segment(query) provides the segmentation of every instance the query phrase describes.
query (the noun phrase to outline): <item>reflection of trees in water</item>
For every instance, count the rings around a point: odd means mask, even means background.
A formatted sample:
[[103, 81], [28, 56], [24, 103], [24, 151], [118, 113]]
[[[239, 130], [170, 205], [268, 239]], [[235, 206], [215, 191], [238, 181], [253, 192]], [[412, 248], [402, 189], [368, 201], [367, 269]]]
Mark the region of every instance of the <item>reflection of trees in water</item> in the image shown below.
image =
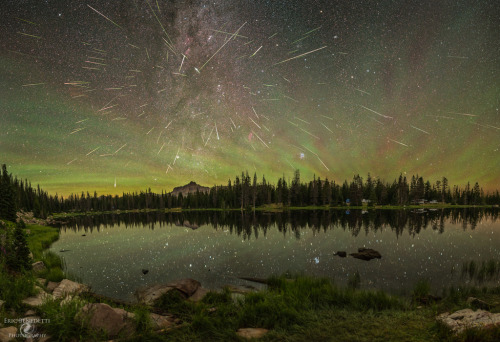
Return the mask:
[[406, 230], [412, 236], [419, 234], [422, 229], [429, 228], [444, 233], [445, 223], [460, 224], [466, 229], [474, 230], [478, 223], [484, 220], [498, 221], [499, 210], [494, 208], [489, 209], [481, 208], [467, 208], [465, 209], [443, 209], [430, 211], [408, 210], [372, 210], [368, 211], [354, 210], [349, 211], [337, 210], [317, 210], [289, 211], [276, 213], [262, 212], [213, 211], [169, 212], [128, 213], [85, 216], [78, 216], [71, 219], [62, 229], [91, 231], [107, 227], [112, 227], [119, 224], [128, 228], [145, 227], [152, 229], [169, 225], [181, 226], [191, 229], [210, 224], [214, 229], [228, 230], [232, 234], [237, 234], [247, 239], [253, 235], [256, 239], [261, 235], [265, 236], [269, 228], [275, 226], [283, 235], [294, 234], [298, 240], [303, 229], [311, 229], [314, 233], [336, 228], [340, 228], [351, 232], [353, 236], [358, 236], [363, 230], [366, 234], [373, 232], [389, 229], [399, 236]]

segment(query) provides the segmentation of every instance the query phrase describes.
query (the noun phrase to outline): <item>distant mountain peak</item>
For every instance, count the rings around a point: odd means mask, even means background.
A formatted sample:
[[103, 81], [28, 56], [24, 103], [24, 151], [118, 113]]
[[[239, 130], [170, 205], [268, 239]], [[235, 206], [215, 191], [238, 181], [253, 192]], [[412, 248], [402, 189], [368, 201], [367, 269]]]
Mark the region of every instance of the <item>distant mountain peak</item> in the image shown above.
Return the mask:
[[193, 181], [191, 181], [187, 184], [182, 186], [176, 187], [172, 190], [171, 194], [176, 195], [177, 195], [182, 192], [183, 196], [184, 196], [188, 194], [189, 193], [196, 193], [197, 191], [202, 192], [207, 192], [209, 191], [209, 187], [202, 186]]

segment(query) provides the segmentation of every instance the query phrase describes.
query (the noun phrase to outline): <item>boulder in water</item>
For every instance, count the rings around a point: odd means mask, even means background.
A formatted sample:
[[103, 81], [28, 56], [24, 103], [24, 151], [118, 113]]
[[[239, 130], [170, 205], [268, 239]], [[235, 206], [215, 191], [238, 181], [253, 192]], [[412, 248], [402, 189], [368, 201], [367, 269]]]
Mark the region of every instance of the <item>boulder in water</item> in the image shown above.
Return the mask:
[[372, 249], [366, 248], [358, 248], [358, 252], [356, 253], [351, 253], [350, 255], [355, 258], [367, 261], [371, 260], [376, 258], [379, 259], [382, 257], [380, 253], [379, 252]]

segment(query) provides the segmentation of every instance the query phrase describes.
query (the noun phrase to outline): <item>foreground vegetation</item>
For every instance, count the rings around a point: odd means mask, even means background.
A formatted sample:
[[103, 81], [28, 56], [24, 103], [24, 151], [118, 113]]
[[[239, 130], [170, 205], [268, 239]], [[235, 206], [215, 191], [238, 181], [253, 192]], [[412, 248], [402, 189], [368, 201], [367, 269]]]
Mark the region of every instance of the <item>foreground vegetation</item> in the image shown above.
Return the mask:
[[243, 327], [261, 327], [270, 329], [269, 333], [262, 338], [263, 341], [462, 341], [498, 341], [500, 334], [500, 327], [484, 331], [471, 329], [457, 336], [452, 335], [447, 329], [436, 322], [435, 317], [442, 312], [469, 307], [466, 303], [466, 298], [473, 295], [496, 303], [491, 311], [500, 312], [500, 288], [490, 289], [464, 288], [448, 290], [445, 294], [445, 300], [424, 307], [418, 302], [428, 295], [428, 285], [424, 282], [417, 284], [411, 299], [390, 296], [382, 292], [365, 291], [355, 288], [356, 281], [350, 282], [351, 286], [347, 288], [341, 288], [333, 284], [329, 280], [298, 276], [288, 277], [282, 276], [268, 279], [268, 289], [255, 293], [236, 296], [227, 289], [220, 293], [211, 293], [205, 297], [201, 303], [192, 303], [184, 300], [174, 292], [168, 293], [158, 300], [156, 306], [181, 318], [186, 324], [163, 335], [159, 335], [147, 330], [139, 337], [129, 338], [130, 341], [148, 340], [177, 341], [204, 341], [208, 340], [231, 341], [239, 341], [234, 331]]
[[[49, 281], [59, 281], [65, 278], [62, 261], [55, 253], [45, 250], [54, 242], [58, 239], [59, 234], [57, 228], [34, 225], [25, 226], [21, 223], [16, 224], [7, 221], [5, 222], [0, 221], [0, 238], [2, 241], [2, 250], [0, 253], [0, 299], [5, 301], [5, 307], [15, 309], [22, 307], [21, 300], [36, 293], [34, 287], [36, 278], [43, 278]], [[34, 261], [43, 261], [47, 268], [36, 274], [31, 270], [31, 263]], [[20, 243], [24, 247], [29, 248], [25, 254], [21, 255], [18, 250]], [[15, 234], [21, 234], [20, 242], [14, 240]]]
[[[135, 313], [136, 333], [132, 336], [121, 336], [122, 341], [237, 341], [242, 339], [235, 334], [239, 328], [256, 327], [270, 329], [269, 333], [263, 337], [263, 341], [490, 341], [500, 340], [500, 328], [484, 330], [468, 330], [457, 336], [452, 335], [447, 329], [436, 322], [435, 318], [439, 313], [471, 307], [465, 300], [471, 295], [491, 303], [491, 312], [500, 312], [500, 288], [450, 288], [442, 293], [443, 300], [435, 302], [428, 300], [431, 289], [425, 280], [416, 285], [411, 298], [395, 297], [379, 291], [359, 290], [364, 281], [354, 274], [347, 288], [337, 286], [329, 280], [297, 275], [285, 275], [268, 279], [267, 290], [242, 294], [232, 293], [228, 288], [208, 294], [201, 302], [196, 303], [184, 300], [176, 291], [169, 292], [158, 300], [152, 308], [135, 305], [118, 305], [111, 300], [97, 298], [89, 293], [62, 304], [60, 300], [50, 300], [36, 309], [37, 315], [52, 322], [41, 328], [55, 340], [107, 340], [105, 334], [91, 330], [86, 321], [79, 318], [78, 314], [85, 303], [103, 301]], [[59, 237], [56, 228], [40, 226], [29, 226], [23, 229], [28, 232], [27, 243], [35, 260], [44, 260], [48, 269], [36, 275], [32, 270], [11, 271], [2, 263], [0, 282], [0, 297], [5, 303], [0, 312], [0, 318], [21, 316], [29, 308], [22, 303], [22, 299], [35, 294], [36, 277], [56, 281], [64, 277], [63, 264], [58, 256], [44, 250]], [[149, 315], [151, 311], [173, 314], [183, 323], [171, 330], [154, 333]], [[15, 224], [7, 223], [3, 231], [14, 230]], [[471, 263], [463, 272], [470, 272]], [[12, 310], [18, 313], [12, 316]]]

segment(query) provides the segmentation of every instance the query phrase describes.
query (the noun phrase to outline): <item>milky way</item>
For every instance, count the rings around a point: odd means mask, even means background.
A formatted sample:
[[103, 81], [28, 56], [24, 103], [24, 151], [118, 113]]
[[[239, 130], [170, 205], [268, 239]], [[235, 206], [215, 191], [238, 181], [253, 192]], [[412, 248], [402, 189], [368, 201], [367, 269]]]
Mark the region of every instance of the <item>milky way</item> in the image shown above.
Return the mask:
[[8, 1], [1, 4], [4, 17], [0, 35], [1, 99], [0, 162], [7, 163], [11, 171], [41, 185], [51, 192], [67, 193], [94, 190], [111, 194], [147, 188], [167, 190], [191, 180], [207, 185], [222, 184], [243, 170], [264, 174], [272, 181], [299, 168], [306, 179], [315, 175], [341, 181], [358, 173], [374, 175], [390, 181], [401, 173], [421, 175], [432, 180], [446, 175], [451, 183], [478, 182], [489, 189], [500, 187], [499, 47], [500, 25], [496, 1], [415, 4], [409, 2], [297, 1], [124, 1], [115, 2], [99, 1]]

